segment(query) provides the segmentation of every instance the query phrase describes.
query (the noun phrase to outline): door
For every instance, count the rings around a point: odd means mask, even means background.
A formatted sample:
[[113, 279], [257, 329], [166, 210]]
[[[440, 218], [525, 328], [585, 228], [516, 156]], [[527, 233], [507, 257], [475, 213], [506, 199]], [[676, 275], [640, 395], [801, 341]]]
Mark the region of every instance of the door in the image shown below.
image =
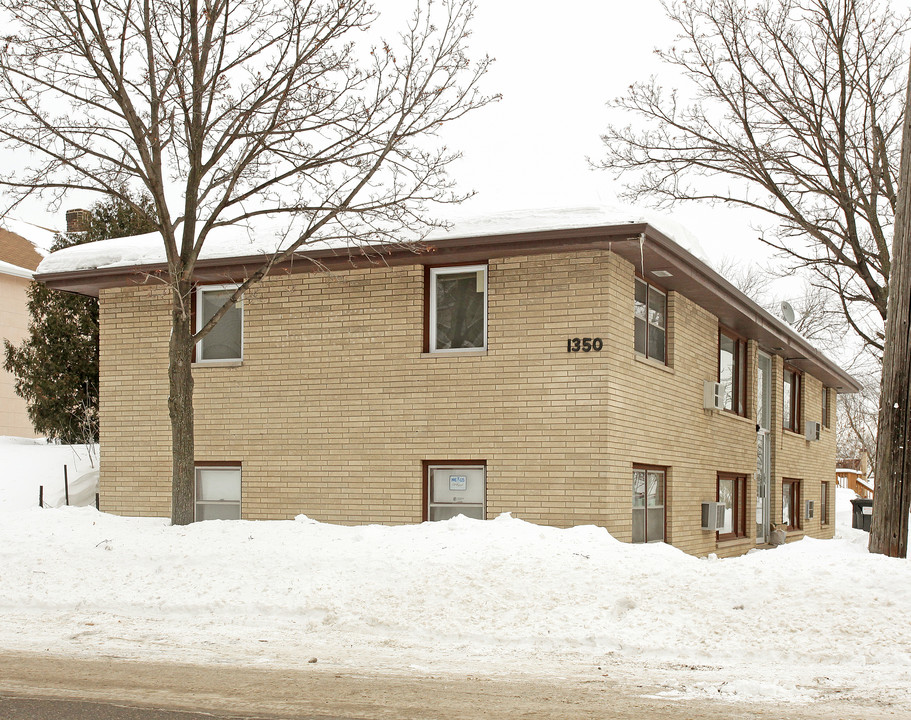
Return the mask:
[[632, 543], [661, 542], [665, 540], [665, 488], [666, 474], [663, 468], [639, 466], [634, 466], [632, 488]]
[[757, 402], [756, 406], [757, 442], [756, 499], [756, 541], [761, 544], [767, 542], [770, 528], [770, 487], [771, 483], [770, 464], [770, 447], [772, 362], [770, 356], [759, 351], [757, 358]]

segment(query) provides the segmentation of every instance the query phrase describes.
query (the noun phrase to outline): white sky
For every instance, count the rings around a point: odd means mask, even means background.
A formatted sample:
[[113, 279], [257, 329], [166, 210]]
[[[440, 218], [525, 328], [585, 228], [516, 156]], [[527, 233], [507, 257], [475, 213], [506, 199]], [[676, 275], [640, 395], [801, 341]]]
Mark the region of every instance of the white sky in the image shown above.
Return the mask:
[[[485, 84], [486, 91], [503, 93], [502, 102], [478, 111], [447, 131], [447, 145], [462, 150], [465, 157], [451, 168], [461, 190], [476, 189], [478, 196], [458, 210], [458, 214], [476, 215], [516, 209], [616, 204], [621, 185], [609, 172], [590, 170], [585, 157], [601, 157], [600, 135], [609, 119], [605, 101], [622, 94], [630, 83], [657, 74], [666, 84], [674, 84], [653, 54], [653, 48], [672, 44], [674, 31], [658, 0], [641, 0], [631, 3], [562, 0], [557, 11], [553, 5], [481, 2], [474, 23], [473, 48], [497, 58]], [[689, 205], [673, 210], [674, 217], [694, 233], [710, 257], [764, 258], [769, 254], [749, 225], [764, 221], [763, 216], [735, 210]], [[88, 194], [73, 194], [59, 211], [51, 214], [43, 202], [35, 201], [13, 211], [17, 218], [56, 228], [64, 226], [64, 209], [89, 205], [95, 198]], [[382, 25], [394, 25], [395, 15], [413, 7], [412, 0], [388, 0], [378, 5], [386, 14]]]

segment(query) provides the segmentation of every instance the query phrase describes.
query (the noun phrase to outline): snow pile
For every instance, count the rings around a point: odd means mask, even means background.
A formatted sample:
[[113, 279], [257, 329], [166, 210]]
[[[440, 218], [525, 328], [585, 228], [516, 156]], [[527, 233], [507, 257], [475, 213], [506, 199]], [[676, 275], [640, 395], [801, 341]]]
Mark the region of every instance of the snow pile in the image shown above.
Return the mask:
[[[911, 623], [911, 563], [866, 554], [866, 533], [843, 528], [835, 541], [805, 541], [728, 560], [692, 558], [665, 544], [635, 546], [618, 542], [603, 529], [589, 526], [564, 530], [533, 525], [507, 516], [486, 522], [463, 519], [409, 526], [334, 527], [301, 517], [285, 522], [216, 521], [175, 528], [162, 519], [122, 518], [73, 507], [56, 510], [30, 509], [0, 512], [0, 648], [194, 662], [296, 666], [316, 657], [321, 664], [348, 670], [415, 673], [462, 672], [516, 673], [597, 679], [605, 675], [655, 685], [668, 697], [701, 696], [741, 700], [809, 700], [829, 696], [911, 702]], [[838, 518], [844, 518], [843, 497], [838, 495]]]
[[[678, 223], [656, 212], [611, 206], [518, 210], [482, 217], [452, 217], [450, 229], [434, 231], [425, 240], [431, 242], [450, 238], [481, 237], [526, 232], [606, 226], [648, 222], [672, 238], [687, 250], [701, 258], [706, 257], [694, 236]], [[164, 264], [166, 260], [162, 238], [157, 232], [130, 237], [113, 239], [64, 248], [45, 258], [38, 268], [38, 274], [109, 268]], [[206, 259], [271, 255], [298, 237], [290, 231], [287, 220], [260, 218], [253, 222], [217, 228], [208, 236], [200, 257]], [[324, 240], [308, 244], [307, 249], [346, 252], [357, 244], [343, 240]]]
[[37, 507], [39, 499], [39, 486], [44, 486], [44, 503], [46, 507], [59, 507], [65, 504], [64, 465], [69, 488], [70, 505], [94, 505], [97, 488], [97, 471], [93, 472], [97, 465], [97, 448], [50, 444], [46, 440], [0, 436], [0, 512]]

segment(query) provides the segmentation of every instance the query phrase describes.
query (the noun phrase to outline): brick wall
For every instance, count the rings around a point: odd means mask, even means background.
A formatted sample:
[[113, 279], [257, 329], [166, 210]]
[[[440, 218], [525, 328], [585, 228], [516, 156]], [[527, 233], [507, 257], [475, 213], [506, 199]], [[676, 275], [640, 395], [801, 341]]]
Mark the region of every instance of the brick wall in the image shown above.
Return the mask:
[[[701, 501], [714, 500], [717, 471], [747, 474], [751, 501], [755, 495], [756, 437], [754, 421], [702, 409], [703, 381], [717, 379], [717, 319], [674, 292], [669, 295], [669, 367], [638, 359], [633, 350], [633, 266], [609, 252], [504, 258], [491, 261], [488, 277], [488, 352], [481, 354], [444, 356], [423, 354], [423, 268], [417, 266], [269, 277], [244, 297], [244, 360], [240, 366], [194, 368], [197, 454], [198, 461], [240, 461], [243, 465], [242, 516], [252, 519], [290, 518], [302, 513], [322, 521], [345, 523], [408, 523], [422, 520], [422, 460], [484, 460], [487, 464], [487, 516], [509, 511], [525, 520], [559, 526], [598, 523], [624, 541], [631, 538], [631, 478], [633, 462], [668, 467], [668, 540], [690, 553], [735, 554], [753, 546], [742, 542], [717, 547], [714, 533], [700, 531]], [[170, 447], [167, 405], [168, 294], [160, 286], [102, 290], [101, 327], [102, 509], [123, 514], [169, 515]], [[812, 447], [801, 438], [781, 437], [779, 412], [776, 450], [788, 477], [801, 477], [809, 488], [834, 469], [834, 437]], [[602, 352], [567, 353], [568, 337], [602, 337]], [[808, 412], [820, 386], [807, 378]], [[747, 532], [754, 532], [752, 503], [747, 510]], [[804, 530], [820, 536], [820, 527], [809, 522]]]

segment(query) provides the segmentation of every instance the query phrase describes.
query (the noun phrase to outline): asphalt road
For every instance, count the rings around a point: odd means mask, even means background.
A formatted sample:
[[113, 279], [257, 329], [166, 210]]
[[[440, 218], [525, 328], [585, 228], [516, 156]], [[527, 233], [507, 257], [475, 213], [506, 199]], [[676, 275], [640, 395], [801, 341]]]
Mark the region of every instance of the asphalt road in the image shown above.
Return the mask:
[[888, 703], [847, 701], [834, 696], [808, 705], [769, 703], [756, 704], [668, 698], [658, 694], [659, 688], [629, 682], [629, 667], [593, 671], [588, 677], [538, 679], [482, 676], [388, 675], [357, 669], [305, 664], [296, 668], [275, 668], [165, 664], [115, 658], [78, 659], [44, 654], [0, 652], [0, 720], [513, 720], [695, 720], [910, 720], [911, 708]]
[[[226, 714], [180, 710], [167, 710], [118, 704], [65, 699], [31, 698], [6, 696], [0, 695], [0, 719], [5, 720], [274, 720], [274, 716]], [[301, 720], [344, 720], [334, 716], [301, 716]]]

